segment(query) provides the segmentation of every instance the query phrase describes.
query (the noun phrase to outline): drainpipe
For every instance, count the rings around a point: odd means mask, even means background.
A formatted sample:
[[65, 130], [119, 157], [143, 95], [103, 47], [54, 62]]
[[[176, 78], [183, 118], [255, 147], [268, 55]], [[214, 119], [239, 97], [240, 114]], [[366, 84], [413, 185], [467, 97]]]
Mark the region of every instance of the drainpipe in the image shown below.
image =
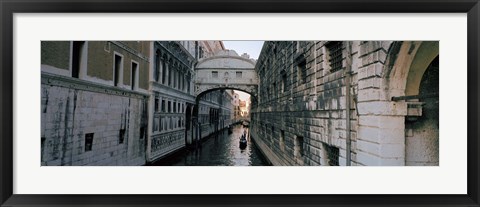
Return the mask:
[[350, 114], [351, 96], [350, 92], [351, 84], [350, 79], [351, 81], [352, 59], [351, 42], [345, 42], [347, 43], [346, 48], [346, 54], [347, 52], [346, 59], [345, 83], [346, 85], [346, 124], [346, 164], [347, 166], [351, 166], [351, 133]]

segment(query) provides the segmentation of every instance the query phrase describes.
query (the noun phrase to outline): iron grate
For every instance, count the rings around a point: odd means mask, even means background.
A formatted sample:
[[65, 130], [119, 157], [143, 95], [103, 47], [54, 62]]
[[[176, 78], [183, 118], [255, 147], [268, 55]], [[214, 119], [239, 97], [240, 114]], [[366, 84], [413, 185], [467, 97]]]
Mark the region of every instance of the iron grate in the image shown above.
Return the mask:
[[327, 153], [328, 159], [328, 165], [331, 166], [339, 166], [339, 148], [335, 147], [336, 146], [324, 145]]
[[342, 62], [343, 58], [342, 53], [342, 42], [340, 41], [332, 41], [328, 43], [327, 42], [326, 46], [329, 52], [329, 60], [331, 69], [329, 69], [333, 72], [342, 69]]

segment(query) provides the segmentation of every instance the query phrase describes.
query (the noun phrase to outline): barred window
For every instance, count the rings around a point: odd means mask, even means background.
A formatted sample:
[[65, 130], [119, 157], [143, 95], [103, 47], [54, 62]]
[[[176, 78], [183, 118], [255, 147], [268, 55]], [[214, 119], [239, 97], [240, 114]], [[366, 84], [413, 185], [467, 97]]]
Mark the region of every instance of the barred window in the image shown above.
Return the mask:
[[337, 148], [337, 147], [324, 144], [324, 149], [326, 150], [328, 159], [328, 165], [331, 166], [339, 166], [339, 148]]
[[212, 71], [212, 78], [218, 78], [218, 71]]
[[298, 63], [297, 68], [298, 81], [301, 85], [302, 84], [306, 83], [307, 76], [306, 65], [306, 60], [302, 60], [302, 61]]
[[325, 45], [327, 48], [329, 55], [329, 60], [331, 69], [330, 69], [332, 72], [340, 70], [343, 67], [342, 62], [343, 58], [342, 53], [342, 42], [340, 41], [330, 41]]

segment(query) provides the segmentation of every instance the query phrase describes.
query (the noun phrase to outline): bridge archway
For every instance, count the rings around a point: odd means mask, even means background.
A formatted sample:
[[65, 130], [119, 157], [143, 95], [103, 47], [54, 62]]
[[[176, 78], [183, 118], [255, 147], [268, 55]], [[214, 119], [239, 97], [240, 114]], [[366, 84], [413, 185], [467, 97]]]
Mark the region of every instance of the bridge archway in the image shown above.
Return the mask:
[[[222, 108], [222, 103], [219, 99], [220, 106], [216, 107], [212, 106], [201, 106], [200, 101], [204, 95], [214, 91], [223, 90], [223, 91], [231, 89], [248, 93], [251, 97], [251, 105], [255, 104], [257, 99], [259, 78], [255, 70], [256, 60], [250, 59], [248, 55], [244, 54], [240, 57], [234, 50], [223, 50], [216, 53], [214, 56], [202, 59], [196, 64], [195, 69], [194, 94], [196, 98], [195, 104], [193, 112], [193, 116], [196, 121], [195, 132], [197, 136], [195, 140], [200, 140], [203, 135], [212, 132], [212, 128], [215, 133], [220, 129], [230, 125], [232, 120], [227, 117], [232, 115], [227, 113], [228, 109]], [[206, 111], [206, 107], [214, 107], [209, 109], [210, 111]], [[212, 118], [206, 121], [207, 116]], [[230, 113], [234, 113], [233, 109]]]

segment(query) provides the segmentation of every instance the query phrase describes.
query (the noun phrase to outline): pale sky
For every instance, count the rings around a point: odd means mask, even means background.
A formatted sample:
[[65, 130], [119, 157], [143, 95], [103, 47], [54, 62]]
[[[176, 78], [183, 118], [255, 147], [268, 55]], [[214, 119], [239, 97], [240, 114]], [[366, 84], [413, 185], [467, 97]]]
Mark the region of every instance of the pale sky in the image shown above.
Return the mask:
[[235, 50], [240, 56], [244, 53], [250, 54], [250, 58], [256, 59], [257, 60], [262, 48], [264, 41], [222, 41], [226, 49]]
[[247, 101], [249, 99], [250, 95], [247, 93], [241, 91], [235, 90], [233, 91], [238, 94], [239, 94], [239, 99], [243, 101]]

